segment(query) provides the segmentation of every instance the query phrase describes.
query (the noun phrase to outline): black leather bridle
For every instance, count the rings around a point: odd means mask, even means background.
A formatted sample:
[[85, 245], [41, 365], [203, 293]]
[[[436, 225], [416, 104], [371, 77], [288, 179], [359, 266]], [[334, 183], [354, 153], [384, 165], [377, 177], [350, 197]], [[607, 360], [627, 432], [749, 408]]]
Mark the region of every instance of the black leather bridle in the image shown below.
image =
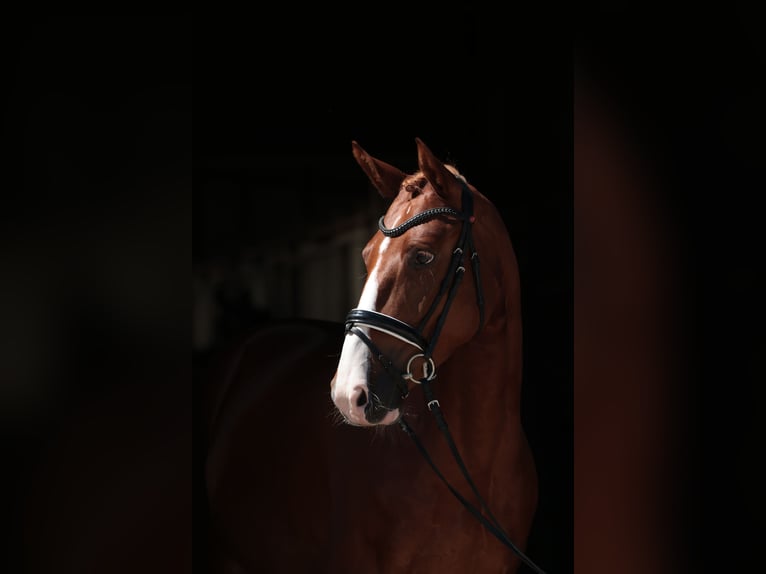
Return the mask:
[[[525, 565], [538, 574], [546, 573], [514, 545], [487, 506], [470, 476], [449, 430], [439, 402], [435, 397], [430, 383], [436, 376], [436, 367], [432, 358], [434, 350], [452, 303], [465, 273], [464, 258], [466, 251], [470, 252], [480, 318], [477, 333], [481, 331], [484, 321], [484, 301], [480, 278], [479, 258], [472, 238], [473, 210], [473, 197], [466, 184], [463, 184], [461, 212], [449, 207], [438, 207], [425, 210], [393, 228], [386, 228], [382, 215], [377, 226], [386, 237], [399, 237], [411, 228], [442, 216], [450, 216], [462, 221], [461, 235], [453, 252], [447, 273], [431, 305], [416, 327], [385, 314], [370, 310], [355, 308], [348, 313], [345, 323], [346, 334], [358, 336], [370, 350], [396, 384], [402, 400], [408, 396], [408, 381], [421, 384], [428, 408], [433, 414], [439, 428], [445, 438], [456, 461], [479, 503], [478, 508], [461, 495], [444, 477], [413, 430], [401, 416], [398, 421], [399, 426], [410, 436], [425, 460], [452, 493], [485, 528], [520, 558]], [[360, 326], [365, 326], [403, 341], [414, 347], [419, 351], [408, 360], [404, 373], [400, 371], [380, 350]], [[446, 300], [430, 340], [424, 339], [423, 330], [446, 294]], [[413, 361], [420, 356], [423, 360], [423, 377], [417, 378], [411, 371]], [[382, 407], [392, 411], [392, 406], [380, 403]]]
[[[478, 307], [480, 316], [478, 331], [482, 328], [484, 320], [484, 303], [480, 277], [479, 258], [474, 246], [472, 234], [473, 214], [473, 195], [464, 183], [461, 212], [449, 207], [438, 207], [425, 210], [393, 228], [386, 228], [383, 215], [379, 220], [378, 227], [385, 236], [393, 238], [401, 236], [410, 229], [441, 216], [449, 216], [462, 221], [461, 234], [452, 255], [448, 270], [431, 305], [416, 327], [377, 311], [355, 308], [348, 313], [345, 323], [346, 333], [355, 335], [361, 339], [396, 383], [402, 400], [408, 396], [408, 380], [419, 384], [421, 379], [412, 373], [411, 368], [415, 359], [423, 358], [423, 378], [430, 381], [436, 377], [436, 368], [432, 356], [452, 303], [465, 273], [464, 261], [465, 253], [470, 251]], [[365, 326], [403, 341], [419, 350], [408, 361], [404, 372], [399, 371], [359, 326]], [[423, 330], [446, 294], [446, 301], [437, 322], [430, 340], [424, 339]], [[390, 410], [392, 405], [381, 405]]]

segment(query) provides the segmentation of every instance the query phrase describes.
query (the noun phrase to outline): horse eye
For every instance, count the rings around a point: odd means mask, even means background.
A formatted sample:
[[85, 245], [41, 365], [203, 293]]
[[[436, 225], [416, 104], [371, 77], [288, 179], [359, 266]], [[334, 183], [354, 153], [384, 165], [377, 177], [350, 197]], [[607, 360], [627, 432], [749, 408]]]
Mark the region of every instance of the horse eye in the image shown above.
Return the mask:
[[420, 250], [416, 252], [415, 259], [416, 262], [421, 265], [426, 265], [432, 262], [434, 258], [434, 254], [429, 252]]

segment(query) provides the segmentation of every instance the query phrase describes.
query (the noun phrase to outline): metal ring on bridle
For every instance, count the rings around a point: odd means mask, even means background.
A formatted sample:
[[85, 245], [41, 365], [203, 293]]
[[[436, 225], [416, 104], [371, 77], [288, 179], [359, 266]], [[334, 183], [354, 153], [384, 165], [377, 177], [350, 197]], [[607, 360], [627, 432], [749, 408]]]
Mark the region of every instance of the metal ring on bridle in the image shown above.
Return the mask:
[[[423, 378], [429, 381], [434, 379], [436, 376], [436, 368], [432, 358], [429, 357], [423, 364]], [[406, 366], [406, 373], [401, 376], [405, 379], [411, 380], [420, 385], [420, 380], [416, 378], [411, 371], [411, 366], [414, 359], [421, 357], [425, 359], [425, 355], [421, 353], [412, 356], [409, 360]], [[428, 368], [430, 364], [430, 373], [429, 375]]]

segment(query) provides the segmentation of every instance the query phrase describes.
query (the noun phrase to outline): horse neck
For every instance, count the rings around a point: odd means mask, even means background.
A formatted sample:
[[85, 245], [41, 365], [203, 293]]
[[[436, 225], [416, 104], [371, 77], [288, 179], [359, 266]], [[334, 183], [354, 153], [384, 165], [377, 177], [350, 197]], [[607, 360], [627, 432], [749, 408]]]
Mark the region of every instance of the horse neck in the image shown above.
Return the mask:
[[506, 416], [518, 416], [522, 371], [522, 358], [520, 317], [513, 317], [499, 324], [488, 326], [482, 334], [456, 350], [452, 357], [440, 368], [438, 380], [438, 394], [466, 406], [467, 409], [481, 409], [473, 412], [487, 412], [491, 409], [502, 409]]
[[519, 317], [511, 317], [507, 320], [500, 315], [491, 319], [479, 335], [455, 351], [453, 355], [438, 368], [438, 375], [431, 384], [435, 397], [439, 400], [452, 432], [459, 437], [480, 436], [482, 442], [493, 442], [492, 437], [518, 425], [520, 418], [520, 393], [522, 376], [521, 351], [521, 326]]

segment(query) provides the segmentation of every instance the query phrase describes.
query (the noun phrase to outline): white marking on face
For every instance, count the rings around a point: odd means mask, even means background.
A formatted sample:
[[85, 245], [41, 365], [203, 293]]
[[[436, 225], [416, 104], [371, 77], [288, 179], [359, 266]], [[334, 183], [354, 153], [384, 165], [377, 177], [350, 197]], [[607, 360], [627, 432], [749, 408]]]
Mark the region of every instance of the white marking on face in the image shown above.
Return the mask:
[[[375, 304], [377, 299], [378, 289], [378, 281], [377, 277], [378, 273], [378, 266], [376, 265], [369, 274], [358, 303], [357, 308], [376, 311]], [[385, 237], [381, 243], [378, 250], [378, 262], [390, 243], [390, 237]]]
[[[363, 387], [369, 396], [367, 384], [367, 368], [369, 356], [369, 350], [359, 337], [352, 335], [347, 335], [344, 340], [336, 374], [332, 387], [331, 396], [336, 406], [350, 423], [358, 425], [370, 426], [364, 418], [363, 409], [355, 405], [359, 386]], [[378, 293], [378, 267], [376, 266], [370, 271], [358, 303], [357, 308], [374, 311]], [[390, 238], [384, 237], [378, 249], [378, 262], [389, 245]], [[397, 418], [399, 411], [393, 411], [385, 417], [382, 424], [389, 424]], [[369, 328], [362, 326], [362, 330], [369, 335]]]

